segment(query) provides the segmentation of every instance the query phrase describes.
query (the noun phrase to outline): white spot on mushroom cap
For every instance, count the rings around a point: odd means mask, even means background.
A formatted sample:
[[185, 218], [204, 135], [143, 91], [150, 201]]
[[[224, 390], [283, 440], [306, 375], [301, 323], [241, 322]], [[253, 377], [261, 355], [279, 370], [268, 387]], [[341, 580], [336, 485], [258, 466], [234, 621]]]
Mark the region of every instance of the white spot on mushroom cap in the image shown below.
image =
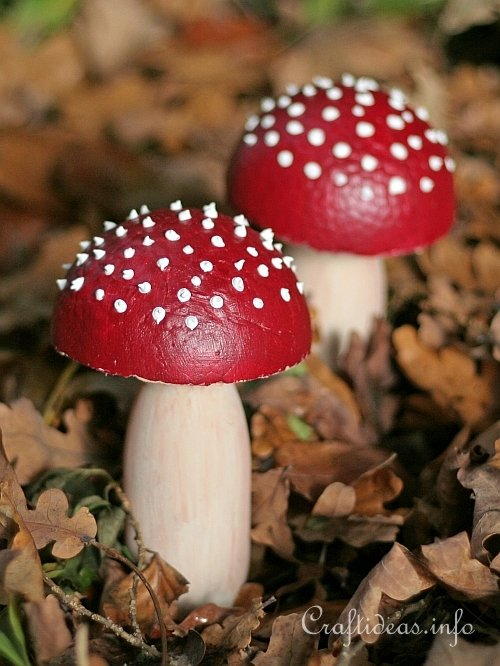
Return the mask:
[[214, 228], [215, 224], [211, 218], [207, 217], [208, 218], [204, 218], [201, 223], [203, 228], [206, 230], [209, 230]]
[[161, 271], [164, 271], [168, 266], [170, 262], [169, 258], [165, 257], [162, 257], [157, 260], [156, 264]]
[[138, 284], [138, 289], [140, 293], [145, 294], [150, 293], [152, 288], [151, 283], [146, 281]]
[[181, 211], [178, 214], [178, 218], [180, 222], [184, 222], [189, 220], [193, 218], [189, 209], [186, 209]]
[[182, 303], [189, 301], [191, 297], [191, 292], [186, 288], [182, 288], [178, 290], [177, 295], [178, 300]]
[[223, 307], [224, 301], [222, 297], [218, 295], [215, 295], [210, 298], [210, 305], [215, 309], [219, 309]]
[[104, 244], [104, 238], [103, 238], [99, 236], [94, 236], [93, 238], [94, 244], [98, 247]]
[[291, 298], [290, 292], [288, 288], [281, 288], [280, 291], [281, 298], [286, 302], [288, 302], [292, 299]]
[[391, 129], [400, 130], [404, 129], [405, 123], [402, 117], [398, 115], [394, 114], [389, 114], [386, 119], [387, 124]]
[[120, 237], [124, 237], [127, 233], [127, 229], [123, 226], [121, 225], [117, 227], [115, 231], [116, 236]]
[[183, 209], [182, 203], [180, 200], [176, 200], [170, 204], [170, 210], [176, 212], [177, 212]]
[[310, 162], [306, 163], [303, 168], [304, 173], [306, 177], [312, 180], [316, 180], [321, 176], [322, 172], [321, 166], [316, 162]]
[[285, 168], [291, 166], [294, 160], [294, 157], [292, 152], [288, 150], [282, 150], [277, 154], [276, 158], [279, 165]]
[[136, 209], [131, 209], [131, 210], [127, 218], [129, 220], [134, 220], [138, 218], [139, 217], [138, 213]]
[[265, 133], [264, 138], [264, 142], [267, 146], [272, 147], [276, 146], [279, 142], [280, 138], [280, 136], [278, 132], [274, 130], [270, 130]]
[[269, 275], [269, 267], [264, 264], [259, 264], [258, 268], [257, 266], [257, 271], [260, 276], [264, 277], [268, 277]]
[[312, 78], [313, 82], [317, 87], [326, 89], [330, 88], [333, 84], [333, 82], [331, 78], [323, 76], [316, 76]]
[[222, 248], [226, 246], [221, 236], [217, 235], [215, 235], [211, 237], [211, 242], [214, 247]]
[[58, 287], [61, 291], [66, 287], [67, 283], [67, 279], [62, 278], [56, 280], [56, 283]]
[[274, 126], [276, 120], [275, 116], [268, 114], [264, 116], [263, 116], [260, 122], [261, 127], [264, 129], [268, 129]]
[[412, 122], [414, 119], [414, 117], [412, 113], [407, 109], [406, 109], [401, 114], [404, 121], [408, 123]]
[[260, 104], [261, 108], [262, 111], [267, 112], [272, 111], [275, 107], [275, 102], [272, 98], [268, 97], [262, 99]]
[[357, 123], [355, 131], [358, 136], [362, 138], [367, 138], [373, 136], [375, 132], [375, 128], [373, 124], [365, 121], [361, 121]]
[[115, 223], [111, 221], [104, 221], [103, 226], [104, 230], [106, 231], [110, 231], [116, 227], [116, 223]]
[[405, 160], [408, 156], [408, 149], [401, 143], [395, 143], [391, 144], [390, 149], [391, 154], [397, 159], [401, 160]]
[[96, 260], [99, 260], [103, 258], [106, 254], [106, 252], [104, 250], [100, 249], [94, 249], [93, 252], [94, 255]]
[[127, 304], [124, 300], [120, 299], [116, 299], [114, 302], [114, 309], [119, 313], [124, 313], [127, 309]]
[[251, 256], [256, 257], [258, 256], [258, 252], [255, 247], [250, 246], [246, 248], [246, 250]]
[[193, 315], [190, 315], [185, 318], [185, 323], [186, 327], [190, 330], [194, 330], [198, 325], [199, 321], [197, 317]]
[[299, 87], [295, 84], [294, 83], [290, 83], [285, 86], [285, 90], [288, 95], [292, 96], [296, 95], [299, 91]]
[[340, 112], [336, 107], [332, 106], [328, 106], [324, 107], [321, 113], [322, 118], [326, 121], [330, 122], [334, 121], [339, 118], [340, 114]]
[[343, 95], [343, 91], [339, 88], [334, 86], [326, 91], [326, 95], [328, 99], [333, 100], [337, 100], [341, 99]]
[[180, 239], [180, 235], [174, 230], [172, 229], [168, 229], [165, 233], [164, 235], [167, 240], [172, 241], [177, 241]]
[[434, 182], [431, 178], [427, 177], [422, 177], [419, 182], [420, 188], [422, 192], [427, 193], [432, 191], [434, 187]]
[[360, 196], [363, 201], [372, 201], [375, 195], [373, 189], [370, 185], [366, 184], [361, 187]]
[[135, 249], [130, 247], [128, 248], [126, 248], [123, 252], [124, 257], [127, 258], [132, 258], [135, 254]]
[[277, 103], [278, 107], [282, 108], [286, 108], [291, 102], [291, 98], [287, 95], [282, 95], [278, 97]]
[[203, 272], [209, 272], [213, 270], [213, 263], [207, 260], [204, 260], [199, 263], [200, 267]]
[[341, 78], [342, 80], [342, 84], [347, 87], [352, 87], [356, 84], [356, 79], [352, 74], [348, 73], [343, 73]]
[[244, 291], [244, 282], [242, 278], [240, 277], [233, 277], [231, 281], [231, 283], [233, 287], [236, 291], [240, 292]]
[[79, 277], [72, 280], [70, 285], [70, 289], [74, 291], [79, 291], [83, 285], [85, 280], [86, 279], [82, 276]]
[[348, 181], [348, 179], [347, 175], [341, 172], [335, 172], [332, 177], [333, 181], [336, 185], [340, 187], [346, 185]]
[[106, 264], [103, 269], [105, 274], [105, 275], [109, 276], [110, 275], [114, 272], [115, 266], [112, 264]]
[[271, 263], [276, 269], [281, 270], [282, 268], [283, 262], [282, 258], [278, 257], [274, 257], [271, 259]]
[[245, 263], [245, 259], [241, 259], [241, 260], [235, 262], [234, 264], [235, 268], [239, 271], [242, 270], [243, 267]]
[[155, 223], [151, 217], [149, 215], [142, 219], [142, 226], [147, 229], [147, 228], [151, 228], [155, 226]]
[[304, 130], [303, 124], [296, 120], [291, 120], [293, 121], [289, 121], [286, 125], [286, 130], [290, 135], [295, 136], [301, 134]]
[[210, 202], [210, 203], [203, 206], [203, 212], [205, 216], [211, 218], [215, 219], [218, 217], [218, 213], [215, 202]]
[[189, 255], [194, 253], [194, 250], [192, 246], [190, 245], [185, 245], [182, 250], [184, 254], [185, 254]]
[[352, 148], [348, 143], [344, 142], [338, 142], [332, 147], [332, 152], [334, 156], [340, 159], [347, 158], [352, 152]]
[[310, 144], [314, 146], [320, 146], [324, 143], [326, 138], [325, 131], [320, 128], [314, 128], [309, 130], [307, 134], [307, 139]]
[[287, 112], [289, 116], [295, 118], [295, 117], [299, 117], [301, 115], [305, 112], [305, 105], [301, 102], [294, 102], [288, 107]]
[[358, 105], [354, 105], [356, 106], [352, 107], [352, 114], [357, 117], [361, 117], [365, 115], [365, 110], [362, 106]]
[[101, 288], [97, 288], [94, 293], [96, 300], [101, 301], [103, 300], [105, 296], [105, 291]]
[[77, 261], [76, 262], [76, 266], [81, 266], [89, 258], [89, 254], [85, 253], [77, 253], [76, 257]]
[[440, 170], [443, 165], [443, 159], [440, 157], [435, 155], [431, 155], [428, 160], [429, 166], [433, 171], [437, 171]]
[[301, 295], [302, 294], [304, 293], [304, 283], [299, 281], [295, 283], [297, 284], [296, 285], [297, 289]]
[[156, 242], [148, 235], [144, 237], [143, 241], [143, 245], [146, 246], [150, 246], [154, 244]]
[[140, 213], [142, 214], [146, 214], [150, 213], [150, 210], [148, 206], [144, 204], [140, 206]]
[[361, 165], [362, 169], [369, 172], [373, 171], [377, 168], [378, 164], [378, 160], [374, 156], [370, 155], [367, 154], [362, 157], [361, 161]]
[[258, 136], [253, 133], [248, 133], [243, 136], [243, 140], [247, 145], [252, 146], [256, 145], [257, 141], [257, 137]]
[[365, 92], [358, 92], [355, 96], [355, 101], [359, 104], [366, 106], [372, 106], [375, 102], [375, 97], [371, 92], [367, 91]]
[[128, 280], [132, 279], [134, 276], [134, 270], [130, 269], [126, 269], [122, 271], [122, 275], [123, 279]]
[[423, 142], [422, 138], [420, 136], [416, 135], [409, 135], [407, 139], [408, 145], [415, 150], [419, 150], [422, 148]]
[[91, 245], [91, 241], [87, 240], [83, 240], [85, 241], [80, 241], [79, 244], [81, 248], [81, 249], [85, 250], [86, 249]]
[[246, 131], [251, 132], [259, 125], [259, 117], [256, 115], [252, 115], [247, 118], [247, 119], [244, 126]]
[[234, 229], [234, 233], [237, 237], [241, 238], [245, 238], [247, 235], [247, 230], [246, 226], [240, 225], [236, 225]]
[[193, 276], [191, 279], [191, 284], [192, 282], [193, 286], [197, 287], [201, 286], [202, 282], [201, 278], [198, 276]]
[[454, 172], [456, 168], [456, 164], [455, 160], [451, 157], [447, 156], [444, 160], [447, 170], [451, 172]]
[[415, 109], [415, 113], [419, 119], [425, 121], [425, 122], [429, 120], [429, 113], [427, 109], [421, 106], [420, 106]]
[[253, 305], [256, 309], [261, 309], [264, 307], [264, 303], [262, 299], [257, 297], [252, 299], [254, 300], [252, 301]]
[[159, 306], [156, 306], [152, 311], [152, 317], [154, 321], [158, 324], [164, 319], [166, 315], [166, 311], [163, 307]]
[[392, 195], [396, 195], [405, 193], [407, 189], [407, 185], [405, 179], [399, 176], [392, 176], [389, 181], [389, 193]]
[[317, 92], [315, 86], [311, 84], [307, 84], [302, 87], [302, 92], [306, 97], [310, 97], [315, 96]]

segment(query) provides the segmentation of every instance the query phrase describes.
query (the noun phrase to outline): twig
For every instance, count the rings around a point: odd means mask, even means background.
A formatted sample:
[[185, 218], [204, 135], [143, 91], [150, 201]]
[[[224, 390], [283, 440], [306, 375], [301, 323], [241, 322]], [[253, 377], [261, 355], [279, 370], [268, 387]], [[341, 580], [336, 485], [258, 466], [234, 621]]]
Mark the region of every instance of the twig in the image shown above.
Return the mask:
[[119, 484], [115, 482], [110, 485], [114, 490], [123, 508], [134, 531], [134, 537], [137, 544], [138, 568], [143, 569], [146, 563], [146, 556], [147, 550], [145, 546], [140, 525], [133, 512], [131, 502]]
[[88, 637], [88, 625], [85, 623], [80, 623], [77, 629], [75, 639], [75, 656], [76, 666], [89, 666]]
[[159, 625], [161, 637], [162, 652], [161, 653], [161, 666], [168, 666], [168, 653], [166, 627], [164, 622], [161, 607], [158, 598], [152, 587], [143, 574], [136, 565], [114, 548], [105, 545], [94, 539], [81, 539], [85, 544], [94, 546], [106, 554], [107, 556], [120, 562], [137, 574], [146, 588], [152, 600]]
[[103, 626], [120, 638], [124, 640], [134, 647], [141, 649], [150, 656], [157, 658], [160, 657], [159, 651], [153, 646], [146, 643], [141, 639], [125, 631], [122, 627], [111, 620], [89, 610], [74, 596], [66, 594], [63, 589], [56, 584], [48, 577], [44, 574], [44, 582], [50, 587], [52, 591], [61, 601], [64, 605], [73, 610], [79, 615], [87, 618]]
[[137, 592], [139, 577], [134, 572], [132, 585], [130, 590], [129, 613], [130, 620], [134, 635], [142, 639], [142, 634], [137, 618]]
[[48, 425], [52, 425], [60, 405], [61, 400], [67, 385], [77, 371], [79, 364], [71, 360], [60, 375], [45, 404], [43, 415], [43, 419]]

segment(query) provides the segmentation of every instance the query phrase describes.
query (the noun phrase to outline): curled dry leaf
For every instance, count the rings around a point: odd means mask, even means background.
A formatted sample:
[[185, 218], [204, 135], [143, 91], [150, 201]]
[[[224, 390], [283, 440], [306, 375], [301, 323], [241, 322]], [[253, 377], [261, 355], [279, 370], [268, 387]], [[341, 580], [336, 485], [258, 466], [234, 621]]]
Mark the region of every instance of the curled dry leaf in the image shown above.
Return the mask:
[[45, 423], [29, 399], [21, 398], [8, 406], [0, 402], [0, 423], [4, 436], [4, 443], [6, 454], [14, 467], [19, 481], [23, 485], [30, 482], [39, 474], [47, 469], [55, 467], [76, 467], [86, 463], [89, 457], [90, 441], [86, 427], [86, 422], [78, 418], [73, 410], [67, 410], [63, 417], [68, 432], [63, 433]]
[[426, 561], [428, 569], [445, 585], [460, 593], [468, 599], [479, 599], [497, 594], [499, 589], [497, 577], [484, 565], [472, 557], [469, 539], [466, 532], [462, 532], [445, 540], [438, 540], [434, 543], [429, 545], [423, 545], [421, 549]]
[[474, 360], [454, 347], [446, 347], [437, 352], [427, 347], [419, 340], [417, 332], [413, 327], [406, 325], [395, 330], [393, 336], [398, 362], [407, 376], [420, 388], [430, 392], [438, 406], [451, 409], [467, 424], [476, 424], [485, 418], [491, 408], [494, 380], [494, 376], [488, 366], [478, 374]]
[[259, 626], [264, 614], [261, 599], [255, 599], [248, 610], [242, 614], [231, 614], [224, 620], [222, 624], [214, 624], [204, 630], [202, 634], [202, 637], [206, 644], [208, 649], [227, 655], [239, 650], [244, 650], [250, 644], [252, 633]]
[[338, 517], [350, 515], [353, 512], [356, 501], [356, 493], [353, 487], [339, 482], [334, 482], [326, 487], [316, 502], [312, 510], [312, 515], [318, 515], [328, 517]]
[[[173, 621], [177, 611], [176, 599], [188, 590], [188, 581], [175, 569], [155, 553], [142, 573], [155, 592], [161, 605], [163, 617], [168, 628], [173, 629], [175, 625]], [[134, 574], [121, 575], [121, 570], [116, 568], [117, 581], [106, 587], [102, 600], [103, 613], [117, 623], [128, 625], [130, 621], [129, 611]], [[142, 630], [150, 636], [156, 637], [160, 635], [153, 604], [151, 597], [143, 583], [139, 581], [137, 587], [136, 603], [137, 619]]]
[[63, 653], [72, 643], [73, 639], [65, 621], [65, 615], [55, 595], [50, 594], [41, 601], [24, 603], [24, 609], [28, 624], [30, 637], [34, 645], [37, 663], [43, 663], [47, 662]]
[[380, 623], [380, 615], [384, 616], [384, 595], [397, 602], [404, 602], [435, 585], [435, 580], [425, 570], [405, 547], [397, 542], [391, 549], [371, 571], [362, 582], [338, 619], [338, 624], [349, 627], [349, 618], [354, 615], [356, 619], [351, 637], [358, 636], [366, 643], [375, 643], [380, 635], [374, 628]]
[[252, 539], [256, 542], [270, 547], [281, 556], [287, 559], [293, 559], [294, 544], [291, 530], [287, 522], [288, 499], [290, 490], [285, 471], [281, 468], [276, 468], [263, 473], [254, 473], [252, 484]]
[[251, 662], [256, 666], [304, 666], [312, 652], [316, 639], [315, 634], [304, 631], [303, 624], [303, 614], [297, 613], [292, 613], [275, 618], [273, 623], [270, 641], [266, 652], [258, 654]]
[[406, 510], [400, 510], [388, 516], [378, 515], [374, 517], [354, 515], [332, 518], [323, 521], [319, 524], [308, 524], [304, 527], [298, 529], [296, 533], [304, 542], [318, 542], [330, 543], [337, 538], [354, 547], [359, 548], [378, 541], [383, 542], [395, 541], [401, 526], [404, 522], [406, 515]]
[[72, 518], [67, 515], [69, 507], [68, 500], [64, 492], [56, 488], [50, 488], [39, 495], [35, 510], [26, 509], [22, 511], [22, 517], [32, 536], [38, 550], [53, 542], [52, 553], [55, 557], [66, 559], [73, 557], [81, 551], [85, 542], [95, 538], [97, 531], [97, 525], [95, 519], [86, 507], [81, 507]]

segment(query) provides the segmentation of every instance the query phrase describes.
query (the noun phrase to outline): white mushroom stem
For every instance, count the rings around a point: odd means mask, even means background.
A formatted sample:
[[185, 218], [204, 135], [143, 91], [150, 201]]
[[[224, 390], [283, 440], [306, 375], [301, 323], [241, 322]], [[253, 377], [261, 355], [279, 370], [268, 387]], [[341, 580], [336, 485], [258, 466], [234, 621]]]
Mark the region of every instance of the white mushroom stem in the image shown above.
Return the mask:
[[247, 423], [239, 395], [234, 385], [216, 384], [209, 386], [182, 386], [149, 383], [144, 385], [133, 408], [127, 432], [125, 456], [125, 489], [142, 528], [146, 547], [156, 551], [190, 581], [189, 592], [181, 597], [180, 602], [184, 608], [191, 608], [210, 602], [231, 607], [238, 590], [247, 577], [250, 551], [250, 506], [251, 456]]
[[321, 339], [313, 349], [326, 363], [331, 364], [336, 354], [345, 350], [352, 331], [357, 331], [364, 339], [368, 336], [372, 326], [374, 316], [386, 316], [387, 292], [386, 275], [383, 259], [379, 257], [371, 257], [342, 253], [336, 254], [314, 250], [303, 246], [294, 246], [288, 245], [287, 250], [295, 259], [299, 279], [304, 282], [306, 295], [316, 314], [316, 321]]

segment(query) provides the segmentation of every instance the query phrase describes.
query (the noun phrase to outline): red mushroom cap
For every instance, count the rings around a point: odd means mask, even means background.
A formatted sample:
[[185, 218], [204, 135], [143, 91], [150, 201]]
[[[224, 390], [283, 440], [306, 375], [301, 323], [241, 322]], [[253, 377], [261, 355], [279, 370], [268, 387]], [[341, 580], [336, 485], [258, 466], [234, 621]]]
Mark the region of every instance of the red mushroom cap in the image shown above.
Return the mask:
[[204, 211], [184, 209], [179, 201], [169, 209], [150, 212], [143, 206], [140, 216], [134, 210], [126, 222], [118, 226], [108, 221], [102, 236], [82, 244], [83, 249], [63, 280], [58, 281], [61, 290], [53, 317], [53, 337], [56, 350], [84, 364], [107, 373], [175, 384], [209, 384], [219, 382], [231, 383], [273, 374], [299, 362], [309, 351], [311, 340], [310, 320], [302, 289], [291, 269], [292, 257], [284, 257], [274, 244], [271, 229], [266, 229], [260, 234], [250, 228], [242, 214], [233, 219], [217, 212], [214, 204], [205, 205]]
[[369, 255], [405, 253], [426, 246], [447, 232], [455, 218], [452, 174], [454, 163], [443, 146], [447, 143], [446, 133], [429, 127], [427, 110], [419, 107], [414, 110], [407, 106], [404, 94], [398, 90], [382, 92], [375, 80], [344, 75], [341, 83], [336, 84], [322, 76], [298, 91], [294, 89], [276, 101], [266, 97], [261, 103], [262, 115], [248, 118], [245, 133], [233, 157], [229, 172], [229, 195], [232, 203], [260, 226], [265, 227], [272, 221], [276, 234], [291, 242], [308, 245], [321, 250]]

